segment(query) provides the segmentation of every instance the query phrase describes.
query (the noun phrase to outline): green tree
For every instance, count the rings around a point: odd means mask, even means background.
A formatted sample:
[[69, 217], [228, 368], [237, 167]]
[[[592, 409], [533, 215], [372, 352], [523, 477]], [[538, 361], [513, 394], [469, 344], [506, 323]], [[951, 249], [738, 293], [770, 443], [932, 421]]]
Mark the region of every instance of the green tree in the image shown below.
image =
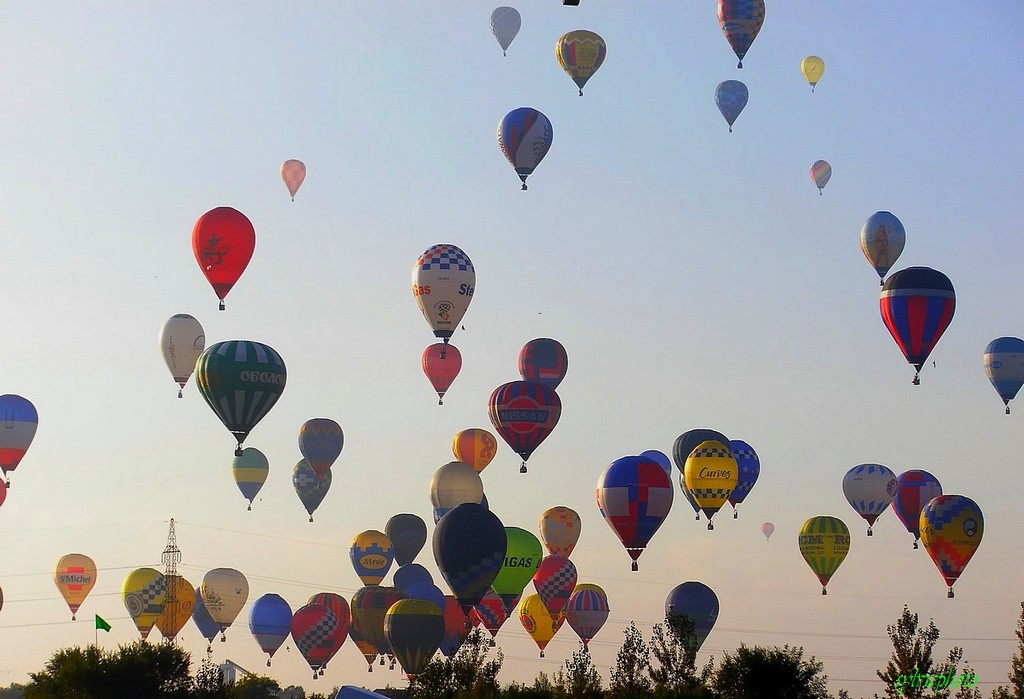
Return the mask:
[[151, 644], [141, 640], [120, 647], [115, 652], [105, 651], [95, 646], [60, 649], [47, 662], [43, 670], [30, 675], [31, 681], [26, 687], [26, 699], [118, 699], [122, 697], [150, 697], [154, 699], [184, 699], [190, 696], [193, 681], [189, 675], [190, 656], [178, 647], [167, 643]]
[[887, 626], [887, 631], [894, 648], [893, 654], [885, 669], [876, 672], [877, 676], [886, 683], [885, 697], [892, 699], [920, 699], [927, 697], [938, 699], [948, 699], [952, 688], [936, 688], [929, 686], [931, 677], [949, 673], [958, 677], [958, 667], [962, 657], [962, 649], [954, 646], [945, 662], [937, 663], [933, 657], [933, 650], [940, 636], [939, 630], [931, 619], [927, 627], [920, 627], [918, 615], [905, 606], [896, 624]]
[[692, 619], [687, 615], [667, 614], [664, 623], [655, 624], [652, 632], [651, 651], [657, 663], [649, 666], [648, 673], [656, 690], [666, 690], [671, 693], [677, 693], [683, 690], [694, 690], [705, 687], [713, 672], [713, 661], [709, 661], [698, 676], [696, 670], [696, 658], [699, 647]]
[[601, 678], [593, 662], [587, 646], [581, 643], [579, 648], [574, 653], [571, 659], [565, 661], [565, 669], [558, 672], [555, 678], [555, 683], [562, 693], [574, 699], [601, 699], [603, 695]]
[[223, 674], [218, 665], [214, 664], [209, 658], [204, 656], [193, 680], [193, 696], [197, 699], [227, 699], [228, 695]]
[[498, 648], [495, 659], [488, 659], [490, 648], [490, 636], [480, 628], [476, 628], [466, 638], [456, 655], [452, 658], [433, 658], [409, 686], [410, 697], [420, 697], [424, 699], [466, 697], [474, 699], [487, 699], [499, 696], [501, 691], [496, 679], [504, 660], [503, 652]]
[[24, 699], [25, 695], [25, 685], [17, 683], [13, 683], [5, 688], [0, 688], [0, 699]]
[[1018, 647], [1017, 652], [1012, 659], [1011, 672], [1007, 675], [1010, 682], [1010, 688], [1001, 686], [994, 690], [991, 695], [993, 699], [1024, 699], [1024, 602], [1021, 602], [1021, 613], [1015, 634], [1018, 640]]
[[650, 650], [632, 621], [624, 631], [625, 639], [616, 656], [616, 662], [611, 674], [611, 680], [608, 696], [614, 699], [630, 699], [650, 696], [653, 686], [648, 674], [650, 666]]
[[229, 687], [228, 694], [229, 699], [276, 699], [281, 689], [279, 683], [270, 677], [255, 675], [249, 675], [239, 679]]
[[714, 677], [713, 688], [722, 699], [829, 699], [827, 676], [823, 674], [823, 665], [813, 657], [806, 660], [803, 656], [803, 648], [746, 646], [742, 645], [733, 653], [726, 653]]

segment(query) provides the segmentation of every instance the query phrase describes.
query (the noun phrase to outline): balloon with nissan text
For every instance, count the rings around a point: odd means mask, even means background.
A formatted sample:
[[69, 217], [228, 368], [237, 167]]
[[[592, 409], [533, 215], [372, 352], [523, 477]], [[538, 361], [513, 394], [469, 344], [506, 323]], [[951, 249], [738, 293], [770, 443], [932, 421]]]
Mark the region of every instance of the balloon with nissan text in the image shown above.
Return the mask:
[[237, 282], [249, 263], [255, 249], [256, 237], [252, 223], [245, 215], [233, 208], [222, 206], [206, 212], [195, 223], [192, 234], [192, 248], [198, 264], [220, 301], [219, 310], [225, 310], [225, 298]]
[[[436, 337], [441, 339], [446, 345], [460, 324], [472, 300], [476, 283], [475, 269], [468, 255], [455, 245], [445, 243], [433, 245], [420, 255], [412, 269], [412, 291], [418, 307]], [[442, 359], [446, 358], [443, 350], [438, 356]]]
[[550, 434], [558, 422], [561, 412], [561, 402], [557, 393], [546, 385], [528, 381], [514, 381], [502, 385], [495, 389], [490, 398], [488, 406], [488, 415], [497, 432], [512, 449], [523, 458], [520, 473], [526, 473], [526, 463], [534, 451]]
[[952, 320], [956, 303], [954, 288], [948, 277], [941, 272], [927, 267], [911, 267], [897, 272], [884, 281], [880, 297], [880, 309], [882, 320], [908, 362], [916, 368], [913, 384], [918, 386], [920, 372], [930, 354]]
[[527, 190], [526, 181], [546, 155], [552, 145], [553, 131], [551, 123], [543, 113], [530, 107], [521, 107], [510, 112], [498, 123], [497, 137], [499, 148], [516, 172], [522, 183], [522, 190]]

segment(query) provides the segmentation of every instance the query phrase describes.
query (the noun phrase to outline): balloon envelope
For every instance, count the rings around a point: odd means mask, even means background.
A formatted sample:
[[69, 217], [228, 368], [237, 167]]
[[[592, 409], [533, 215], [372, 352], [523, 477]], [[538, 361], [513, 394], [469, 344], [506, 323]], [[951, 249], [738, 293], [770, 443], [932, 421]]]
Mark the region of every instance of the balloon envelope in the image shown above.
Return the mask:
[[241, 445], [255, 426], [268, 414], [282, 394], [286, 383], [287, 373], [283, 360], [273, 348], [258, 342], [247, 340], [231, 340], [216, 343], [205, 350], [197, 362], [196, 369], [197, 385], [204, 399], [224, 425], [235, 437], [238, 444], [236, 455], [242, 454]]
[[192, 615], [192, 619], [204, 639], [211, 643], [219, 631], [218, 625], [213, 620], [205, 606], [201, 593], [201, 589], [198, 586], [195, 590], [195, 598]]
[[269, 593], [260, 597], [254, 602], [249, 614], [249, 628], [260, 647], [271, 658], [288, 637], [291, 629], [292, 611], [287, 602], [277, 594]]
[[253, 501], [263, 486], [269, 473], [269, 463], [265, 455], [259, 450], [253, 447], [244, 448], [241, 455], [234, 457], [232, 465], [232, 476], [243, 497], [249, 501], [250, 508]]
[[735, 80], [725, 80], [718, 85], [715, 92], [715, 102], [719, 110], [729, 125], [729, 131], [732, 132], [732, 126], [747, 104], [749, 95], [747, 86], [742, 82]]
[[672, 477], [672, 460], [665, 454], [658, 450], [648, 450], [640, 453], [639, 456], [653, 460], [660, 464], [665, 471], [671, 481]]
[[711, 588], [701, 582], [689, 581], [679, 584], [669, 592], [665, 604], [665, 616], [677, 615], [681, 617], [687, 617], [693, 622], [693, 631], [696, 643], [695, 650], [699, 650], [716, 623], [720, 608], [717, 596]]
[[556, 391], [543, 384], [526, 381], [514, 381], [502, 385], [495, 389], [489, 400], [488, 412], [492, 425], [508, 445], [523, 458], [525, 472], [525, 463], [533, 452], [547, 437], [558, 423], [561, 411], [561, 403]]
[[800, 551], [805, 561], [816, 575], [822, 586], [822, 595], [827, 594], [826, 587], [829, 581], [849, 552], [851, 539], [847, 525], [837, 518], [829, 516], [816, 516], [807, 520], [802, 527], [798, 538]]
[[884, 282], [880, 297], [880, 310], [883, 321], [908, 362], [916, 368], [914, 383], [918, 383], [918, 375], [928, 357], [953, 318], [955, 310], [955, 293], [951, 282], [945, 274], [927, 267], [911, 267], [894, 273]]
[[762, 532], [767, 540], [769, 540], [771, 535], [775, 532], [775, 527], [773, 523], [769, 522], [764, 522], [761, 528]]
[[394, 586], [403, 591], [407, 591], [408, 587], [423, 582], [433, 583], [433, 579], [431, 574], [424, 566], [414, 563], [408, 563], [399, 567], [395, 572], [393, 578]]
[[544, 657], [544, 649], [564, 623], [565, 617], [563, 613], [553, 619], [539, 595], [535, 594], [523, 598], [519, 605], [518, 612], [521, 624], [537, 645], [540, 650], [540, 657]]
[[533, 578], [534, 586], [553, 619], [564, 611], [569, 599], [575, 588], [578, 576], [575, 565], [567, 558], [552, 554], [543, 558]]
[[402, 599], [407, 599], [407, 594], [393, 587], [373, 585], [361, 587], [355, 594], [351, 602], [352, 618], [352, 623], [357, 629], [360, 635], [375, 648], [379, 654], [390, 654], [392, 650], [384, 631], [384, 622], [386, 613], [391, 606]]
[[506, 615], [512, 613], [521, 594], [528, 583], [533, 579], [541, 563], [542, 557], [541, 543], [534, 534], [518, 527], [505, 527], [507, 545], [503, 564], [491, 586], [492, 589], [504, 603]]
[[161, 634], [166, 640], [173, 641], [193, 614], [195, 603], [194, 589], [191, 583], [180, 575], [167, 576], [167, 592], [163, 609], [155, 624]]
[[568, 507], [562, 506], [548, 508], [541, 516], [539, 524], [541, 540], [549, 553], [558, 555], [568, 558], [574, 549], [581, 533], [581, 519], [577, 512]]
[[882, 280], [900, 256], [905, 246], [906, 234], [903, 225], [898, 218], [888, 211], [879, 211], [872, 215], [865, 223], [861, 230], [860, 237], [860, 244], [862, 252]]
[[394, 550], [394, 557], [399, 566], [405, 566], [413, 562], [427, 541], [427, 528], [425, 523], [418, 515], [407, 513], [393, 515], [386, 524], [385, 533], [392, 542]]
[[198, 359], [205, 348], [205, 333], [198, 320], [188, 314], [176, 314], [166, 321], [161, 332], [160, 344], [164, 360], [175, 382], [182, 388], [194, 371]]
[[307, 463], [321, 480], [327, 473], [339, 457], [344, 445], [344, 436], [342, 428], [335, 420], [328, 418], [314, 418], [306, 421], [300, 428], [298, 438], [299, 451]]
[[942, 495], [933, 499], [923, 508], [920, 518], [921, 541], [948, 586], [948, 597], [953, 598], [953, 587], [980, 545], [984, 530], [984, 519], [980, 508], [972, 499], [959, 495]]
[[297, 463], [293, 470], [292, 480], [295, 491], [310, 517], [310, 522], [314, 512], [320, 505], [329, 490], [332, 480], [331, 470], [327, 471], [323, 479], [319, 478], [304, 459]]
[[739, 59], [738, 68], [742, 68], [742, 61], [757, 35], [765, 19], [765, 5], [764, 0], [719, 0], [717, 10], [718, 20], [721, 28], [734, 52]]
[[490, 16], [490, 27], [492, 32], [502, 49], [504, 55], [521, 28], [521, 15], [515, 8], [502, 6], [493, 10]]
[[444, 515], [452, 509], [464, 503], [481, 503], [483, 496], [483, 485], [480, 476], [470, 465], [457, 461], [452, 461], [439, 468], [433, 475], [430, 485], [430, 499], [433, 506], [435, 523]]
[[987, 377], [1006, 407], [1006, 415], [1010, 412], [1008, 404], [1017, 394], [1024, 382], [1024, 340], [1014, 337], [1000, 337], [990, 342], [985, 349], [983, 357], [985, 373]]
[[391, 540], [383, 533], [376, 530], [366, 530], [356, 535], [352, 541], [350, 548], [350, 557], [354, 570], [364, 585], [371, 585], [380, 584], [389, 571], [394, 559], [394, 552]]
[[436, 244], [427, 249], [417, 260], [412, 270], [412, 289], [416, 303], [435, 336], [447, 341], [458, 327], [472, 300], [476, 283], [475, 270], [471, 261], [461, 249], [451, 244]]
[[435, 528], [432, 543], [434, 558], [443, 577], [467, 614], [480, 601], [492, 584], [503, 564], [507, 548], [507, 541], [504, 527], [498, 517], [478, 503], [464, 503], [454, 508], [442, 517]]
[[3, 421], [0, 430], [0, 469], [6, 474], [15, 470], [24, 457], [34, 438], [38, 424], [38, 414], [33, 404], [22, 396], [11, 394], [0, 395], [0, 417]]
[[248, 581], [240, 571], [232, 568], [215, 568], [206, 573], [201, 584], [200, 588], [204, 604], [214, 622], [217, 624], [222, 633], [222, 639], [225, 631], [233, 623], [248, 599], [249, 589]]
[[597, 503], [601, 514], [620, 540], [633, 561], [633, 570], [637, 570], [637, 560], [668, 514], [672, 503], [672, 486], [661, 465], [652, 460], [636, 456], [628, 456], [616, 460], [606, 469], [598, 480], [596, 494]]
[[826, 186], [832, 175], [832, 169], [830, 164], [826, 161], [822, 160], [818, 160], [810, 167], [810, 177], [820, 192]]
[[62, 557], [57, 563], [54, 575], [54, 581], [58, 589], [68, 606], [72, 614], [72, 620], [75, 620], [75, 615], [95, 584], [97, 572], [94, 561], [84, 554], [72, 553]]
[[492, 460], [496, 454], [497, 444], [495, 436], [485, 429], [477, 428], [470, 428], [459, 432], [453, 437], [452, 448], [453, 454], [457, 460], [470, 465], [480, 474]]
[[458, 651], [469, 632], [469, 619], [466, 612], [453, 595], [445, 595], [444, 615], [445, 623], [445, 635], [440, 647], [441, 652], [448, 658], [452, 658]]
[[811, 55], [804, 58], [801, 63], [801, 72], [814, 91], [814, 88], [823, 75], [825, 68], [824, 62], [820, 57]]
[[556, 41], [555, 48], [555, 55], [562, 68], [572, 79], [579, 89], [579, 95], [583, 96], [583, 88], [589, 79], [602, 65], [607, 53], [606, 44], [602, 37], [592, 31], [584, 30], [575, 30], [565, 34]]
[[548, 338], [539, 338], [528, 341], [521, 349], [518, 358], [518, 370], [524, 381], [531, 381], [544, 384], [553, 389], [557, 388], [566, 375], [568, 362], [566, 350], [558, 341]]
[[497, 136], [499, 148], [513, 167], [521, 180], [523, 190], [527, 189], [526, 180], [547, 154], [552, 142], [553, 132], [551, 123], [543, 113], [530, 107], [521, 107], [510, 112], [498, 123]]
[[736, 486], [729, 495], [728, 502], [734, 507], [743, 502], [756, 483], [759, 476], [760, 468], [759, 459], [753, 448], [747, 443], [741, 440], [731, 440], [728, 444], [730, 451], [738, 466], [738, 478]]
[[246, 268], [254, 252], [256, 241], [255, 231], [249, 219], [242, 213], [230, 207], [217, 207], [203, 214], [195, 223], [192, 234], [192, 246], [197, 263], [221, 302], [220, 309], [224, 309], [224, 300]]
[[143, 639], [147, 637], [163, 609], [167, 591], [167, 582], [165, 577], [155, 569], [146, 567], [138, 569], [128, 574], [122, 584], [122, 599], [127, 610]]
[[445, 394], [460, 372], [462, 367], [462, 358], [460, 352], [454, 345], [442, 343], [436, 343], [427, 347], [424, 351], [421, 358], [422, 369], [438, 396], [440, 405]]
[[290, 633], [298, 650], [311, 669], [316, 670], [327, 662], [338, 641], [345, 633], [332, 611], [326, 606], [314, 603], [305, 605], [297, 610], [291, 618]]
[[684, 485], [709, 520], [708, 529], [712, 528], [710, 520], [719, 509], [728, 501], [728, 497], [735, 488], [739, 477], [739, 468], [728, 444], [710, 440], [701, 443], [692, 451], [684, 466]]
[[284, 161], [281, 167], [281, 176], [293, 201], [298, 190], [305, 178], [306, 174], [306, 165], [300, 160], [292, 159]]
[[894, 511], [909, 533], [913, 534], [915, 539], [914, 548], [917, 548], [917, 540], [920, 535], [920, 515], [925, 505], [934, 498], [942, 495], [942, 487], [938, 480], [929, 472], [921, 470], [909, 470], [897, 476], [897, 493], [893, 500], [892, 505]]
[[566, 620], [585, 646], [599, 631], [607, 620], [610, 612], [606, 592], [597, 585], [584, 583], [576, 585], [568, 601], [564, 614]]
[[395, 656], [409, 677], [418, 675], [437, 651], [444, 640], [445, 634], [445, 622], [442, 610], [435, 603], [422, 599], [406, 599], [396, 603], [387, 611], [384, 622], [384, 630]]
[[896, 474], [886, 467], [878, 464], [861, 464], [849, 470], [843, 479], [843, 491], [848, 501], [855, 510], [868, 524], [868, 536], [872, 534], [872, 526], [878, 517], [889, 507], [897, 493], [898, 485]]
[[307, 600], [307, 604], [317, 604], [322, 605], [330, 609], [338, 623], [341, 633], [333, 635], [333, 644], [324, 661], [324, 666], [340, 650], [349, 634], [351, 616], [349, 604], [345, 598], [336, 593], [322, 592], [313, 595]]

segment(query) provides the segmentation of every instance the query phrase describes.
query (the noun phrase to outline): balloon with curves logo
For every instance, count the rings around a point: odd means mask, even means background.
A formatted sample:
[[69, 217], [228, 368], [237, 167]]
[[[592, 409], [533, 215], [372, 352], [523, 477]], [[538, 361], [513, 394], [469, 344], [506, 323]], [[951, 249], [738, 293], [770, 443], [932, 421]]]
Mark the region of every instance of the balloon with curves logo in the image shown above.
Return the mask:
[[733, 457], [729, 445], [709, 439], [696, 446], [687, 458], [684, 465], [683, 484], [708, 519], [708, 530], [713, 530], [712, 518], [726, 502], [738, 483], [739, 469], [737, 462]]
[[963, 572], [980, 545], [984, 530], [984, 519], [980, 508], [975, 501], [963, 495], [940, 495], [929, 502], [921, 511], [920, 520], [921, 541], [948, 586], [947, 597], [954, 598], [953, 586]]

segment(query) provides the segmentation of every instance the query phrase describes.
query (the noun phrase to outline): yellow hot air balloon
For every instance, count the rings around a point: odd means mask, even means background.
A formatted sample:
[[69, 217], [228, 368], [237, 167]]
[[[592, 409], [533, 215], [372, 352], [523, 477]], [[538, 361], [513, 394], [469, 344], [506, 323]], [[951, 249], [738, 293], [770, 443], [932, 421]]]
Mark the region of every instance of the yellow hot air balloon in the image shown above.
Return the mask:
[[819, 56], [806, 56], [801, 63], [801, 70], [805, 78], [812, 87], [812, 92], [814, 92], [814, 88], [824, 73], [825, 69], [824, 61]]
[[477, 473], [481, 473], [492, 460], [496, 454], [497, 446], [496, 438], [488, 430], [477, 428], [461, 430], [453, 437], [452, 450], [457, 460], [470, 465]]
[[579, 88], [579, 96], [583, 96], [583, 87], [589, 79], [601, 66], [605, 58], [607, 50], [603, 38], [593, 32], [585, 30], [575, 30], [567, 33], [559, 38], [555, 46], [555, 53], [560, 65], [573, 80]]
[[799, 536], [799, 548], [802, 556], [822, 584], [822, 595], [827, 595], [826, 586], [849, 552], [851, 539], [847, 525], [839, 519], [831, 516], [816, 516], [807, 520], [801, 529]]
[[249, 587], [246, 577], [240, 572], [231, 568], [218, 568], [210, 571], [205, 575], [200, 588], [200, 592], [204, 605], [209, 613], [211, 618], [221, 631], [221, 642], [226, 641], [225, 631], [233, 622], [240, 612], [247, 600], [249, 592]]
[[540, 649], [540, 657], [544, 658], [544, 648], [561, 627], [565, 620], [564, 611], [560, 612], [557, 619], [553, 619], [539, 594], [534, 594], [522, 599], [518, 608], [518, 612], [521, 624]]
[[72, 553], [62, 557], [57, 563], [53, 580], [72, 613], [72, 620], [76, 619], [75, 615], [95, 584], [97, 572], [93, 560], [88, 556], [76, 553]]
[[196, 598], [195, 589], [190, 582], [181, 576], [177, 575], [167, 577], [167, 591], [163, 611], [154, 623], [164, 638], [173, 642], [192, 615]]
[[984, 519], [980, 507], [970, 498], [959, 495], [941, 495], [932, 499], [923, 507], [919, 519], [920, 539], [948, 586], [947, 597], [954, 598], [953, 587], [980, 545], [984, 530]]
[[695, 447], [685, 461], [683, 476], [683, 484], [708, 519], [708, 529], [713, 530], [712, 517], [728, 500], [730, 495], [737, 485], [739, 472], [738, 465], [731, 453], [729, 446], [715, 440], [706, 440]]
[[392, 541], [385, 533], [375, 530], [367, 530], [358, 534], [353, 538], [350, 548], [350, 558], [354, 569], [364, 585], [379, 585], [387, 574], [394, 560], [394, 549]]
[[284, 182], [293, 202], [299, 188], [302, 184], [306, 175], [306, 167], [302, 161], [295, 159], [290, 159], [283, 162], [281, 169], [281, 175]]
[[579, 538], [581, 531], [581, 520], [578, 514], [570, 508], [563, 506], [556, 506], [546, 510], [542, 515], [539, 525], [542, 542], [551, 554], [569, 558]]
[[152, 568], [144, 567], [131, 572], [124, 580], [122, 586], [122, 596], [124, 604], [144, 640], [145, 640], [163, 610], [167, 591], [167, 581], [163, 574]]

